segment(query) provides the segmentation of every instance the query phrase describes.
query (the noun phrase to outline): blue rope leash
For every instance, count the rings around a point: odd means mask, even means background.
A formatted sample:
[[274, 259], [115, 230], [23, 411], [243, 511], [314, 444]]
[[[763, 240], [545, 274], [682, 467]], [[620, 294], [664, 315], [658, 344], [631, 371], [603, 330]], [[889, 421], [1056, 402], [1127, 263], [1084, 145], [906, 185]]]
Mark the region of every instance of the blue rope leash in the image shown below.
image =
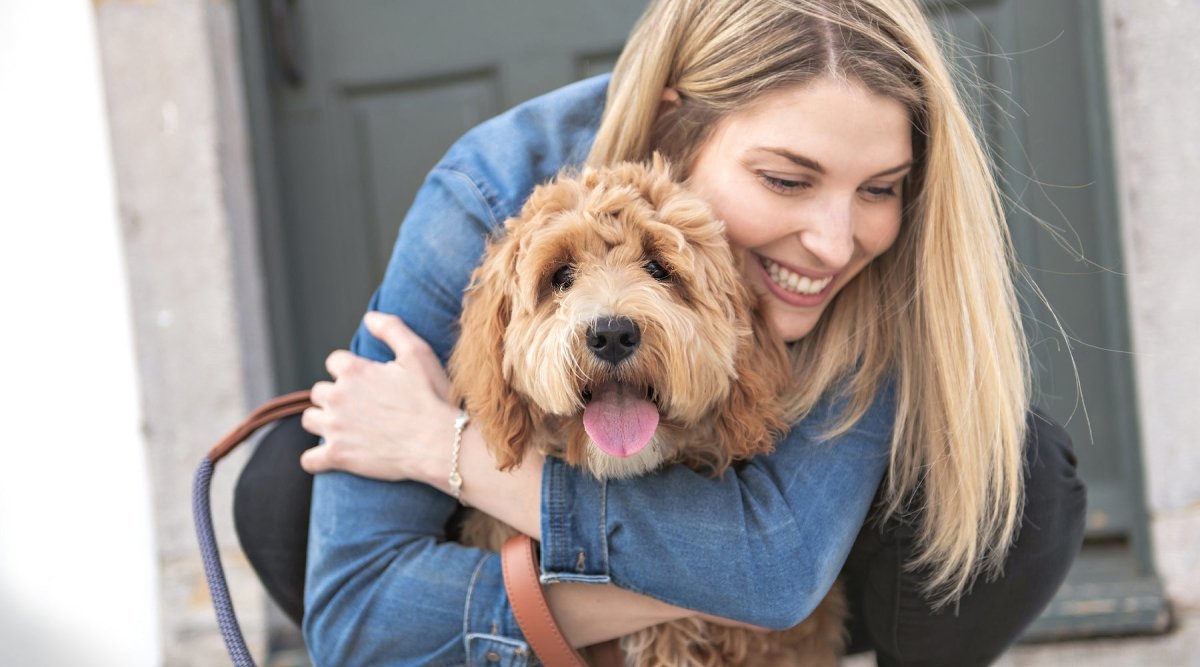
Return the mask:
[[193, 512], [203, 563], [217, 618], [219, 628], [230, 656], [235, 667], [255, 667], [255, 663], [247, 647], [234, 610], [224, 574], [212, 524], [210, 501], [210, 486], [215, 463], [206, 457], [201, 463], [196, 473], [193, 485]]
[[193, 516], [207, 580], [220, 631], [234, 667], [256, 667], [245, 641], [232, 604], [212, 524], [210, 501], [211, 480], [216, 462], [248, 438], [261, 427], [288, 416], [300, 413], [311, 404], [309, 391], [298, 391], [275, 398], [261, 405], [215, 446], [201, 462], [194, 479], [193, 488]]

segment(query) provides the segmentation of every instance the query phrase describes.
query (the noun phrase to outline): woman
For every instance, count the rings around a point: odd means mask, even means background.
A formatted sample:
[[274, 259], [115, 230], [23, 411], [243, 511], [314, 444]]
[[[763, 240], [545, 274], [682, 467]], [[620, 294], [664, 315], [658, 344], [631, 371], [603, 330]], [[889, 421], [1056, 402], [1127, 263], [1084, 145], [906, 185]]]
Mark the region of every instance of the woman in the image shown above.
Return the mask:
[[855, 646], [874, 648], [881, 664], [985, 665], [1001, 653], [1046, 604], [1066, 573], [1082, 537], [1084, 497], [1065, 433], [1028, 412], [1028, 360], [1008, 264], [1011, 252], [993, 179], [927, 24], [912, 0], [654, 1], [632, 34], [611, 79], [587, 80], [516, 108], [466, 135], [431, 173], [404, 223], [385, 281], [373, 298], [368, 315], [349, 352], [335, 352], [326, 363], [336, 382], [315, 384], [304, 426], [327, 440], [301, 460], [315, 480], [305, 623], [306, 638], [317, 664], [523, 664], [529, 653], [507, 607], [497, 556], [444, 541], [443, 527], [456, 509], [449, 487], [456, 407], [447, 404], [443, 363], [452, 345], [461, 296], [488, 233], [518, 209], [530, 190], [565, 165], [646, 159], [654, 149], [666, 154], [726, 223], [730, 241], [746, 255], [746, 280], [766, 298], [770, 320], [790, 344], [796, 382], [788, 412], [795, 426], [773, 453], [715, 481], [675, 466], [638, 480], [600, 483], [532, 453], [514, 473], [497, 472], [477, 431], [468, 427], [461, 444], [462, 500], [541, 540], [543, 577], [552, 608], [573, 644], [585, 646], [671, 619], [698, 614], [718, 621], [784, 629], [804, 618], [842, 571], [851, 597]]

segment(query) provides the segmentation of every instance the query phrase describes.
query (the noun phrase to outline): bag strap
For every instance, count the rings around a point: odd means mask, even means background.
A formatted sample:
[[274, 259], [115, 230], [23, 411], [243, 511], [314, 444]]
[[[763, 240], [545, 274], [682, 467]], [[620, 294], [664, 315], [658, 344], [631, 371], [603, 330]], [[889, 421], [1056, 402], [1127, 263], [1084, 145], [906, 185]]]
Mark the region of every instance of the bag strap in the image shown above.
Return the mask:
[[311, 404], [309, 390], [290, 393], [269, 401], [258, 408], [214, 446], [200, 463], [193, 482], [193, 515], [204, 568], [219, 628], [234, 667], [254, 667], [255, 663], [247, 647], [236, 616], [228, 588], [212, 523], [210, 500], [211, 480], [216, 463], [262, 427], [275, 421], [301, 412]]
[[312, 404], [310, 397], [310, 390], [301, 390], [277, 397], [259, 406], [236, 427], [217, 443], [207, 454], [207, 459], [215, 464], [260, 428], [272, 422], [301, 412]]
[[532, 538], [519, 534], [506, 541], [501, 550], [503, 576], [507, 593], [519, 626], [538, 658], [548, 667], [586, 667], [589, 663], [593, 667], [623, 667], [625, 663], [618, 640], [612, 640], [584, 648], [587, 660], [568, 643], [548, 607], [540, 581], [536, 550]]

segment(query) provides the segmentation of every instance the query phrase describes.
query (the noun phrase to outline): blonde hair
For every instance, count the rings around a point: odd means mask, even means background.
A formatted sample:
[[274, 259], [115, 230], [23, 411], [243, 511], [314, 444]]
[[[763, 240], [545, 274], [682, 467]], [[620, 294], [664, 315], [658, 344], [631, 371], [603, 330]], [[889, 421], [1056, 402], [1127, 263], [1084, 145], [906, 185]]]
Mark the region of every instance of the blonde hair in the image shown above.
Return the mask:
[[[1023, 503], [1023, 450], [1030, 389], [1028, 354], [1012, 278], [1013, 252], [991, 167], [926, 19], [913, 0], [661, 0], [652, 3], [635, 28], [615, 68], [602, 121], [588, 160], [592, 165], [647, 159], [658, 149], [685, 170], [717, 121], [772, 90], [829, 76], [855, 82], [906, 105], [913, 123], [914, 167], [906, 185], [903, 219], [897, 243], [843, 289], [811, 333], [791, 346], [795, 392], [789, 399], [789, 417], [799, 420], [832, 391], [842, 391], [848, 406], [828, 435], [846, 432], [861, 418], [885, 382], [895, 383], [896, 412], [881, 520], [900, 514], [919, 516], [920, 550], [910, 567], [926, 575], [926, 591], [936, 605], [963, 595], [978, 574], [998, 575], [1020, 522]], [[678, 104], [661, 105], [664, 88], [678, 91]]]

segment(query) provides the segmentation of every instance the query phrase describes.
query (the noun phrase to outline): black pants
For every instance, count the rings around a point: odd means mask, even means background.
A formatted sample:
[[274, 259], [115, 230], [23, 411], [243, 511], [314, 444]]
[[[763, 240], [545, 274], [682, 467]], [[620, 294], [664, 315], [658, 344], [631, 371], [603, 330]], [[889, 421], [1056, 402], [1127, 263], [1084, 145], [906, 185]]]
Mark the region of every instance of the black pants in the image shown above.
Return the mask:
[[[989, 664], [1003, 653], [1043, 610], [1063, 580], [1082, 542], [1086, 496], [1084, 485], [1075, 474], [1076, 462], [1067, 432], [1036, 410], [1029, 415], [1029, 441], [1026, 450], [1026, 506], [1019, 536], [1007, 559], [1004, 578], [991, 582], [977, 581], [969, 595], [940, 613], [933, 612], [920, 593], [920, 578], [902, 569], [916, 549], [912, 525], [898, 520], [879, 525], [869, 521], [860, 533], [842, 572], [851, 607], [851, 652], [874, 650], [880, 666], [963, 667]], [[244, 551], [273, 599], [297, 624], [301, 618], [311, 479], [298, 465], [299, 453], [317, 442], [300, 428], [298, 416], [285, 420], [265, 436], [240, 477], [235, 494], [235, 523]]]
[[897, 519], [875, 527], [870, 521], [860, 533], [843, 570], [851, 611], [851, 651], [875, 650], [879, 666], [966, 667], [989, 664], [998, 658], [1042, 612], [1060, 586], [1081, 546], [1085, 521], [1086, 489], [1076, 474], [1076, 461], [1071, 442], [1064, 429], [1036, 410], [1029, 414], [1026, 454], [1026, 503], [1019, 535], [1006, 560], [1003, 577], [990, 582], [979, 579], [959, 603], [934, 613], [920, 593], [920, 577], [902, 569], [916, 549], [914, 525]]

